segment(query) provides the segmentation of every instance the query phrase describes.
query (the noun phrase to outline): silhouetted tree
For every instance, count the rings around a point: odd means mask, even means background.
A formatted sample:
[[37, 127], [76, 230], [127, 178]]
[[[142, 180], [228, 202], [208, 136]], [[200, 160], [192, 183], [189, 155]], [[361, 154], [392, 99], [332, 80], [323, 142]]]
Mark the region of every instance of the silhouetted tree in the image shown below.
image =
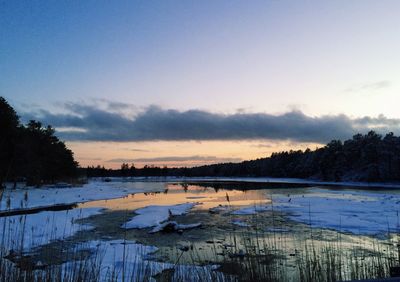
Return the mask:
[[0, 97], [0, 188], [3, 184], [3, 183], [8, 177], [10, 175], [15, 157], [16, 143], [18, 138], [19, 118], [14, 110], [3, 97]]
[[55, 131], [51, 126], [43, 127], [41, 123], [37, 121], [31, 121], [25, 126], [20, 125], [18, 117], [16, 113], [4, 98], [0, 97], [0, 128], [1, 132], [0, 147], [0, 184], [6, 180], [15, 180], [18, 178], [25, 178], [29, 184], [39, 184], [43, 182], [52, 182], [76, 176], [78, 163], [74, 160], [72, 151], [67, 148], [64, 143], [55, 136]]

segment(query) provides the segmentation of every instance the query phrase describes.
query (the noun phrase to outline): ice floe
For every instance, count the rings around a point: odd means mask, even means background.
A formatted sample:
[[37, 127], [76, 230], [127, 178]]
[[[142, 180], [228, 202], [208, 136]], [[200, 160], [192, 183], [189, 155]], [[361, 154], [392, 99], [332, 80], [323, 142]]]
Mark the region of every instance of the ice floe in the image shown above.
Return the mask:
[[197, 203], [185, 203], [183, 204], [174, 205], [168, 206], [158, 206], [154, 205], [139, 209], [135, 210], [136, 215], [129, 221], [123, 224], [122, 227], [128, 229], [134, 228], [141, 229], [153, 227], [161, 225], [162, 223], [166, 221], [172, 216], [182, 215], [188, 213]]

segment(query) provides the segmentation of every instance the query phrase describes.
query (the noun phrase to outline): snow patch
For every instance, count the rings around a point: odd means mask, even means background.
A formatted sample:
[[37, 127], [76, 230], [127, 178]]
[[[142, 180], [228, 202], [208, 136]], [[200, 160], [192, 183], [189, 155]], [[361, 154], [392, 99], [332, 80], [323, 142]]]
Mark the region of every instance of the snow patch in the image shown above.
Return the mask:
[[[132, 241], [116, 240], [110, 241], [90, 241], [85, 243], [80, 249], [90, 251], [94, 254], [100, 254], [100, 281], [110, 281], [110, 274], [114, 274], [113, 281], [122, 281], [123, 276], [126, 281], [156, 281], [154, 276], [168, 269], [174, 269], [172, 281], [178, 281], [183, 279], [185, 281], [226, 281], [225, 275], [219, 272], [215, 271], [218, 267], [217, 265], [207, 265], [203, 266], [187, 265], [178, 265], [149, 260], [158, 249], [154, 246], [147, 246], [136, 243]], [[69, 262], [64, 264], [65, 268], [73, 267], [74, 263]]]
[[271, 206], [252, 206], [250, 207], [242, 208], [234, 211], [230, 214], [237, 215], [253, 215], [260, 212], [270, 211], [271, 210]]
[[147, 206], [147, 207], [135, 210], [135, 213], [139, 215], [134, 217], [129, 221], [123, 224], [122, 228], [130, 229], [133, 228], [142, 229], [157, 226], [166, 221], [172, 216], [182, 215], [187, 213], [198, 203], [186, 203], [182, 204], [169, 206]]
[[94, 228], [88, 224], [83, 225], [75, 222], [76, 220], [86, 218], [93, 215], [100, 214], [102, 210], [101, 208], [86, 208], [84, 209], [75, 209], [64, 211], [51, 212], [49, 211], [26, 215], [21, 215], [5, 217], [0, 218], [0, 238], [4, 238], [11, 241], [7, 246], [15, 250], [19, 250], [28, 251], [36, 247], [50, 243], [52, 241], [61, 240], [74, 235], [77, 231], [88, 230]]
[[248, 224], [244, 222], [239, 219], [233, 219], [232, 222], [232, 224], [242, 227], [249, 227], [249, 226]]

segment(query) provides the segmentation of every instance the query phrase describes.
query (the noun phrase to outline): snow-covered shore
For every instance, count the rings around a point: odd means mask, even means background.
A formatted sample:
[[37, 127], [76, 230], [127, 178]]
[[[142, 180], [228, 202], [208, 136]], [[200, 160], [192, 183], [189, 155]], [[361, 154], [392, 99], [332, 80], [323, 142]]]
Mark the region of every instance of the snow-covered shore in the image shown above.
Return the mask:
[[86, 202], [90, 201], [101, 200], [120, 198], [135, 193], [163, 192], [165, 188], [165, 183], [157, 182], [153, 183], [147, 182], [131, 182], [121, 181], [105, 182], [98, 180], [93, 180], [81, 186], [61, 188], [53, 187], [43, 187], [39, 188], [29, 187], [22, 187], [15, 189], [8, 188], [4, 191], [3, 196], [0, 202], [0, 211], [5, 211], [27, 209], [65, 204], [73, 204]]

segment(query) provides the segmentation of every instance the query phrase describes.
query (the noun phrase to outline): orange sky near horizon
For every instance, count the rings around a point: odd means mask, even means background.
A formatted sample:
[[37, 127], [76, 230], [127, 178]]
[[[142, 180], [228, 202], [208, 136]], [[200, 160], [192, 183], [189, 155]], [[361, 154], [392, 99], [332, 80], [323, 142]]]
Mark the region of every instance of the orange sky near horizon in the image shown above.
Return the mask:
[[227, 162], [237, 162], [270, 156], [274, 152], [311, 148], [313, 150], [324, 145], [316, 143], [301, 143], [289, 141], [265, 140], [245, 140], [241, 141], [163, 141], [141, 142], [67, 142], [67, 145], [74, 153], [75, 158], [79, 163], [81, 167], [103, 165], [107, 168], [119, 168], [123, 162], [131, 164], [132, 163], [139, 168], [145, 165], [150, 165], [174, 167], [179, 167], [184, 166], [189, 167], [208, 164]]

